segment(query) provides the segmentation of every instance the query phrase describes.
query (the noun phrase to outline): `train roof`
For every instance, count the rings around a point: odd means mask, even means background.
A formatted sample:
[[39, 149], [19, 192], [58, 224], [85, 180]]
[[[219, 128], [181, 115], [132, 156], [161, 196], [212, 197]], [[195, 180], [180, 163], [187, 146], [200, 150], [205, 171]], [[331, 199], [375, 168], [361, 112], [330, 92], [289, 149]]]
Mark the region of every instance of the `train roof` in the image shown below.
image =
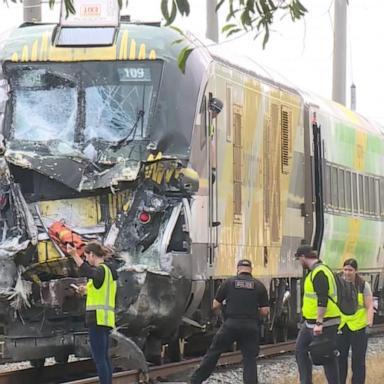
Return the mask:
[[240, 55], [230, 50], [225, 44], [221, 45], [213, 45], [212, 42], [208, 42], [207, 47], [213, 59], [223, 64], [241, 71], [257, 78], [266, 83], [285, 91], [299, 95], [303, 102], [303, 104], [315, 106], [321, 111], [334, 118], [365, 132], [382, 137], [384, 136], [384, 126], [366, 118], [358, 113], [349, 109], [338, 103], [321, 97], [311, 92], [302, 89], [293, 84], [287, 79], [273, 70], [264, 65], [262, 65], [255, 60], [245, 55]]
[[10, 60], [15, 62], [38, 61], [58, 61], [62, 62], [94, 60], [128, 60], [161, 59], [167, 61], [176, 61], [180, 51], [186, 43], [175, 44], [181, 37], [179, 33], [171, 28], [131, 23], [121, 23], [117, 31], [117, 35], [112, 46], [85, 47], [58, 47], [53, 44], [57, 28], [57, 24], [24, 24], [10, 32], [6, 39], [0, 43], [0, 61]]
[[[62, 62], [98, 60], [130, 60], [159, 59], [176, 62], [181, 49], [185, 47], [187, 42], [176, 44], [174, 43], [182, 37], [179, 33], [171, 28], [150, 25], [122, 22], [118, 30], [113, 46], [97, 47], [58, 47], [53, 44], [57, 24], [25, 24], [8, 33], [8, 37], [0, 41], [0, 61], [10, 60], [15, 62], [38, 61], [55, 61]], [[282, 76], [251, 58], [231, 51], [227, 45], [216, 45], [209, 41], [198, 41], [190, 34], [190, 39], [194, 45], [202, 44], [199, 50], [201, 55], [208, 55], [214, 60], [255, 77], [266, 83], [291, 93], [299, 95], [303, 99], [303, 104], [314, 105], [331, 116], [359, 129], [382, 137], [384, 133], [384, 127], [339, 104], [301, 89]]]

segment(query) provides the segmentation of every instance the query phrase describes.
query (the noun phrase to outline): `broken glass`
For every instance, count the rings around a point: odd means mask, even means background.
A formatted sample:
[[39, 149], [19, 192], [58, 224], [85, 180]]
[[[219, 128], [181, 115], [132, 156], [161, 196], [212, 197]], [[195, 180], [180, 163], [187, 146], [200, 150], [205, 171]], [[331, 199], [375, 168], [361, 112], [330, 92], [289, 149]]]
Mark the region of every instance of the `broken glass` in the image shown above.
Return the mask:
[[[55, 140], [65, 141], [78, 148], [86, 148], [90, 142], [106, 143], [106, 149], [110, 149], [110, 143], [115, 144], [125, 139], [125, 146], [132, 140], [142, 139], [148, 136], [148, 128], [155, 106], [160, 82], [162, 62], [131, 61], [133, 62], [87, 62], [65, 63], [31, 63], [25, 64], [6, 63], [5, 76], [9, 79], [12, 91], [12, 113], [8, 139], [12, 139], [36, 142], [51, 142]], [[139, 122], [138, 116], [142, 117]]]
[[26, 89], [16, 90], [15, 95], [16, 102], [13, 113], [13, 120], [14, 138], [19, 140], [38, 141], [46, 141], [58, 139], [68, 142], [73, 142], [77, 111], [77, 100], [75, 88], [54, 88], [47, 90], [32, 90]]
[[[150, 110], [150, 104], [153, 90], [153, 86], [141, 85], [124, 85], [91, 86], [86, 89], [86, 125], [84, 133], [86, 142], [92, 139], [96, 138], [112, 142], [116, 142], [125, 138], [133, 139], [145, 137], [146, 133], [142, 131], [148, 124], [148, 117], [144, 112]], [[144, 111], [143, 122], [136, 124], [138, 111]]]

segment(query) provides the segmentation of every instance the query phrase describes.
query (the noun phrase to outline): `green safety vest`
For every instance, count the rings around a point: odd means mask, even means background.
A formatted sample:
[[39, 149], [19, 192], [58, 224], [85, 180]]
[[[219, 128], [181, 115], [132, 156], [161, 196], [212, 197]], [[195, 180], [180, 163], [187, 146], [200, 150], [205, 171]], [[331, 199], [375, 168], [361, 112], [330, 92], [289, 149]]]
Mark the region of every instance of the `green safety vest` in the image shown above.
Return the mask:
[[317, 310], [318, 306], [317, 304], [318, 298], [313, 285], [313, 280], [318, 272], [323, 271], [328, 280], [329, 289], [328, 294], [329, 299], [327, 304], [326, 311], [323, 318], [332, 318], [340, 316], [340, 311], [337, 305], [337, 288], [335, 279], [332, 271], [324, 265], [320, 264], [306, 276], [304, 283], [304, 293], [303, 300], [302, 313], [305, 318], [309, 320], [317, 320]]
[[104, 281], [101, 287], [96, 289], [91, 278], [87, 283], [86, 311], [96, 311], [96, 324], [113, 328], [115, 327], [115, 301], [117, 284], [112, 275], [110, 268], [104, 264], [101, 264], [105, 271]]
[[341, 321], [339, 329], [340, 329], [346, 324], [351, 331], [357, 331], [362, 329], [366, 327], [368, 322], [367, 311], [364, 305], [364, 286], [362, 288], [362, 293], [359, 288], [358, 297], [358, 307], [356, 312], [352, 315], [347, 315], [341, 314]]

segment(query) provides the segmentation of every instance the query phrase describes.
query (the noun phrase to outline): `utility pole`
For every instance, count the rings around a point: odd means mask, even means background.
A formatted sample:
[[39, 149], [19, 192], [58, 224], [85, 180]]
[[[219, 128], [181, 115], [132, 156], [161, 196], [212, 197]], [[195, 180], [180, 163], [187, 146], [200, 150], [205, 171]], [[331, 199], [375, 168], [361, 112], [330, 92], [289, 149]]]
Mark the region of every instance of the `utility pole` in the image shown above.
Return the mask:
[[23, 18], [24, 22], [41, 22], [42, 18], [41, 1], [42, 0], [23, 0]]
[[207, 13], [206, 24], [207, 25], [206, 30], [206, 37], [211, 40], [212, 40], [217, 43], [219, 39], [218, 26], [218, 16], [216, 12], [217, 0], [206, 0], [206, 9]]
[[346, 26], [347, 20], [347, 0], [335, 0], [334, 5], [334, 40], [333, 63], [333, 89], [332, 96], [333, 100], [344, 105], [346, 104], [346, 46], [347, 30]]

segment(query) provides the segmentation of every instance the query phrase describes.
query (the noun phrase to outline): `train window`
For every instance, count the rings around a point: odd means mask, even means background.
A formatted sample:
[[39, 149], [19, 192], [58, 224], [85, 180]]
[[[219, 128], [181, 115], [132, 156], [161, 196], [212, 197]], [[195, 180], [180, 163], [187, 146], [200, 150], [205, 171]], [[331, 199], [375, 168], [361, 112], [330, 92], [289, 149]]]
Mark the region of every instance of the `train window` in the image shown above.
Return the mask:
[[359, 210], [360, 214], [363, 214], [364, 212], [364, 180], [363, 175], [360, 175], [359, 173], [358, 177], [359, 199]]
[[357, 179], [357, 175], [356, 173], [352, 173], [352, 193], [353, 211], [356, 213], [358, 213], [358, 192]]
[[331, 166], [328, 164], [326, 164], [325, 167], [325, 189], [325, 203], [327, 206], [331, 205]]
[[[280, 164], [277, 160], [270, 163], [272, 175], [272, 185], [268, 192], [271, 193], [272, 201], [270, 221], [271, 225], [271, 242], [280, 242], [280, 216], [281, 218], [280, 209], [280, 172], [288, 173], [288, 169], [289, 161], [284, 169], [283, 163]], [[281, 129], [281, 145], [282, 147], [286, 146], [287, 156], [290, 152], [289, 146], [290, 128], [290, 123], [287, 124], [279, 121], [280, 109], [277, 104], [272, 103], [271, 108], [271, 115], [272, 137], [277, 137]], [[277, 139], [272, 146], [272, 158], [278, 159], [279, 155], [279, 145]], [[288, 115], [289, 111], [284, 107], [280, 110]], [[290, 120], [289, 115], [287, 120]], [[284, 128], [285, 124], [287, 128]]]
[[364, 189], [365, 193], [364, 204], [364, 212], [367, 214], [371, 213], [370, 212], [370, 203], [369, 184], [369, 178], [368, 176], [364, 176]]
[[270, 192], [272, 188], [271, 158], [272, 156], [271, 152], [272, 144], [272, 135], [271, 120], [268, 115], [265, 120], [264, 125], [263, 153], [263, 190], [264, 212], [264, 224], [268, 225], [270, 221], [270, 203], [271, 199]]
[[200, 112], [201, 117], [200, 122], [200, 147], [202, 148], [206, 145], [207, 137], [207, 130], [206, 125], [207, 119], [206, 100], [206, 96], [204, 96], [201, 103]]
[[339, 208], [342, 210], [346, 209], [345, 208], [345, 171], [341, 169], [338, 169], [338, 188]]
[[287, 174], [289, 173], [289, 165], [290, 161], [291, 145], [292, 113], [286, 106], [282, 106], [281, 113], [281, 169], [282, 173]]
[[331, 201], [333, 208], [338, 208], [338, 187], [337, 176], [338, 170], [337, 168], [332, 166], [331, 169]]
[[237, 105], [233, 105], [233, 133], [234, 131], [233, 140], [233, 180], [234, 210], [233, 208], [234, 216], [234, 221], [240, 223], [242, 220], [242, 184], [243, 179], [242, 162], [242, 155], [243, 151], [242, 144], [242, 120], [243, 116], [242, 115], [243, 111], [241, 106]]
[[375, 216], [380, 216], [380, 201], [379, 196], [380, 188], [379, 179], [374, 179], [374, 210]]
[[382, 178], [380, 179], [379, 190], [380, 190], [379, 193], [380, 198], [379, 200], [380, 204], [380, 208], [381, 216], [384, 217], [384, 178]]
[[376, 208], [375, 207], [376, 203], [375, 192], [375, 183], [374, 185], [375, 180], [373, 177], [369, 177], [369, 211], [373, 216], [376, 212]]
[[226, 139], [229, 143], [232, 139], [232, 127], [233, 123], [232, 104], [232, 89], [231, 87], [227, 85], [226, 92]]
[[345, 205], [347, 210], [350, 211], [352, 210], [352, 197], [351, 178], [351, 173], [350, 171], [346, 171], [345, 174], [345, 197], [346, 195]]

